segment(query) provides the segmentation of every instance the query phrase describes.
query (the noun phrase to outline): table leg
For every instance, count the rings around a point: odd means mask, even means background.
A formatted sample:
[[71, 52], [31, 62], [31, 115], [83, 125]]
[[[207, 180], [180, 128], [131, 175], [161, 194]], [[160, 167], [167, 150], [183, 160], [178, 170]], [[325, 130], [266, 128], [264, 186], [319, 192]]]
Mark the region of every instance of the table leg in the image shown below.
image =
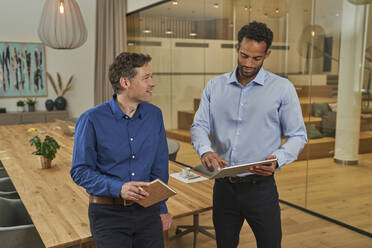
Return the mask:
[[169, 248], [169, 239], [168, 230], [167, 230], [163, 232], [164, 242], [164, 248]]

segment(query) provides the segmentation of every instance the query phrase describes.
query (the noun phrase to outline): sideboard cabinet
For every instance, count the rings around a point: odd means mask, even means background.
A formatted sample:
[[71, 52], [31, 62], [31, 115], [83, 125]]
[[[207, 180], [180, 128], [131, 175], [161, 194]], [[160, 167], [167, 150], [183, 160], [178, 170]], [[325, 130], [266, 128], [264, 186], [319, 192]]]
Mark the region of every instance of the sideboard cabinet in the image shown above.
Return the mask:
[[0, 116], [0, 125], [23, 124], [30, 123], [51, 122], [56, 120], [57, 119], [65, 119], [69, 118], [68, 111], [37, 111], [35, 112], [17, 112], [1, 113]]

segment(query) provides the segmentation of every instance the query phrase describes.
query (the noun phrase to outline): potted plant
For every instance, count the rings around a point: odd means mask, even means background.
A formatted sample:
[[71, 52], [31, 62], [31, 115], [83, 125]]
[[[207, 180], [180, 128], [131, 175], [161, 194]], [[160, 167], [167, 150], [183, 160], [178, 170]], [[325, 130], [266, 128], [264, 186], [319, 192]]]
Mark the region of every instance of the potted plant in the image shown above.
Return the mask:
[[36, 151], [35, 151], [31, 154], [40, 155], [42, 169], [51, 168], [51, 161], [55, 158], [57, 150], [57, 149], [61, 148], [57, 142], [54, 138], [47, 135], [42, 143], [40, 139], [37, 134], [31, 139], [29, 141], [31, 145], [36, 147]]
[[25, 110], [25, 102], [23, 100], [19, 100], [19, 102], [18, 100], [16, 104], [17, 108], [17, 111], [20, 112], [24, 112]]
[[28, 111], [30, 112], [34, 112], [35, 110], [35, 105], [37, 101], [36, 98], [27, 98], [25, 102], [28, 106]]

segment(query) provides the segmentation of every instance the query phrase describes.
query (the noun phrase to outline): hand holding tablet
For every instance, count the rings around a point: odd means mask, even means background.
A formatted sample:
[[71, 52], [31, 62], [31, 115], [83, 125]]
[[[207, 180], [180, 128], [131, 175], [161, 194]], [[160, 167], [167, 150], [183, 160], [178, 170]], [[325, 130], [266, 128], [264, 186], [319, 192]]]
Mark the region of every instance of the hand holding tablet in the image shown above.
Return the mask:
[[221, 178], [231, 176], [236, 176], [234, 175], [250, 172], [261, 171], [262, 169], [260, 170], [259, 167], [255, 169], [256, 166], [266, 165], [270, 166], [274, 161], [276, 164], [277, 159], [276, 158], [272, 158], [270, 159], [244, 164], [233, 166], [225, 167], [220, 170], [215, 170], [213, 174], [208, 178], [210, 179]]

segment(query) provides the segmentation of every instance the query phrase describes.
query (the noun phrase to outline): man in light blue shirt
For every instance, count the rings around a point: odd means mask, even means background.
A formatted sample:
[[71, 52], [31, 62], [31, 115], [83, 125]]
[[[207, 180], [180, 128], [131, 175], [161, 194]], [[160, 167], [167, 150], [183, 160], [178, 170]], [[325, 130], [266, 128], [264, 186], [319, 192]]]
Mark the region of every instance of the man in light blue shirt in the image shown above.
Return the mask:
[[[219, 169], [225, 166], [230, 166], [273, 158], [277, 158], [277, 162], [267, 165], [259, 165], [236, 177], [216, 179], [214, 187], [213, 205], [213, 219], [218, 247], [238, 247], [240, 229], [245, 219], [251, 227], [257, 240], [257, 246], [266, 248], [281, 247], [282, 233], [277, 189], [273, 175], [276, 169], [295, 160], [307, 141], [306, 131], [298, 98], [294, 87], [291, 82], [286, 79], [264, 70], [262, 66], [265, 59], [269, 57], [271, 51], [269, 50], [273, 36], [272, 31], [263, 23], [253, 22], [239, 30], [237, 47], [238, 59], [238, 67], [232, 72], [221, 75], [209, 81], [203, 92], [202, 98], [191, 129], [192, 143], [199, 155], [204, 166], [209, 170]], [[281, 145], [283, 136], [287, 137], [285, 143]]]

